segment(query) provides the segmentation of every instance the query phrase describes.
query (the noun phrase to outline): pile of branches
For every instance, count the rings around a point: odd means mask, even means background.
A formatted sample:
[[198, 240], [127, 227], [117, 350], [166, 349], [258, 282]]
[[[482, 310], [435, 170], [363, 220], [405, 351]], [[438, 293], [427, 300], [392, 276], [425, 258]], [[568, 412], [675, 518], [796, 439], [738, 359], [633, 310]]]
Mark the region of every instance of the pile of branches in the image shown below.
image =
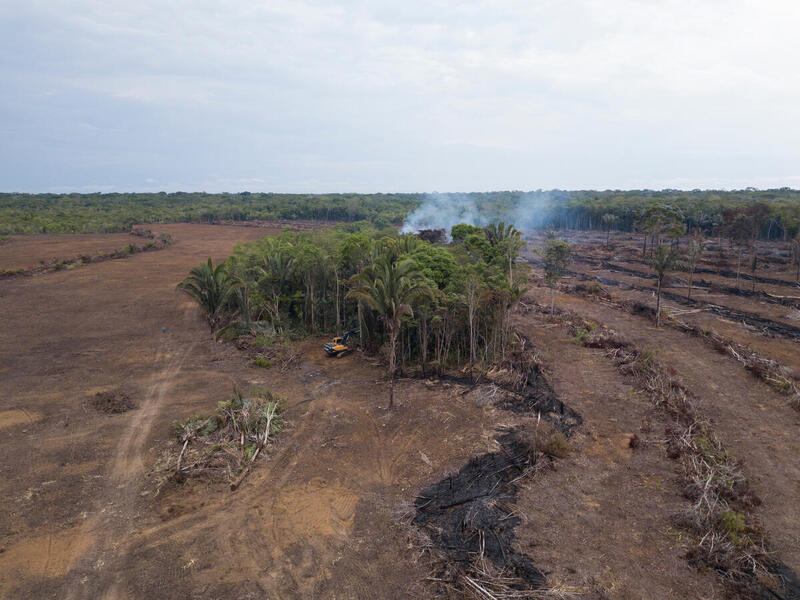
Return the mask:
[[777, 392], [790, 397], [790, 405], [800, 412], [800, 388], [789, 369], [775, 360], [762, 356], [743, 344], [724, 338], [712, 330], [692, 325], [670, 316], [666, 322], [676, 328], [699, 337], [705, 341], [718, 352], [732, 357], [742, 364], [746, 370], [769, 385]]
[[484, 374], [486, 378], [495, 383], [519, 392], [523, 391], [530, 384], [531, 380], [544, 374], [543, 365], [539, 352], [524, 335], [515, 330], [513, 333], [516, 339], [513, 345], [513, 350], [509, 352], [489, 370]]
[[[800, 412], [800, 388], [789, 369], [775, 360], [762, 356], [743, 344], [724, 338], [712, 330], [687, 323], [678, 319], [673, 315], [668, 315], [662, 322], [681, 331], [689, 333], [702, 339], [718, 352], [734, 358], [749, 372], [766, 383], [777, 392], [789, 397], [789, 405]], [[570, 291], [577, 295], [599, 297], [606, 303], [633, 315], [644, 316], [655, 320], [655, 309], [638, 301], [616, 301], [597, 285], [597, 289], [591, 284], [575, 284]]]
[[296, 366], [302, 356], [302, 352], [283, 342], [281, 337], [277, 335], [271, 324], [263, 321], [235, 321], [230, 324], [218, 330], [215, 336], [218, 341], [233, 342], [238, 349], [249, 352], [253, 364], [267, 368], [275, 366], [283, 373]]
[[753, 511], [761, 502], [750, 489], [739, 463], [727, 453], [707, 420], [698, 411], [693, 397], [680, 381], [658, 362], [652, 353], [639, 351], [613, 330], [603, 328], [585, 338], [584, 346], [604, 349], [620, 371], [633, 378], [639, 388], [648, 394], [652, 401], [670, 416], [670, 423], [665, 429], [668, 456], [682, 460], [684, 495], [692, 504], [679, 518], [680, 522], [695, 533], [699, 540], [690, 558], [693, 563], [708, 566], [737, 583], [748, 584], [754, 581], [768, 581], [773, 566], [767, 552], [764, 533]]
[[230, 482], [231, 489], [236, 489], [246, 477], [256, 460], [280, 429], [282, 424], [281, 415], [284, 404], [282, 399], [265, 388], [255, 388], [246, 396], [235, 386], [230, 400], [219, 403], [215, 413], [207, 417], [195, 417], [183, 423], [176, 424], [175, 429], [179, 448], [174, 469], [173, 480], [183, 482], [187, 477], [206, 476], [213, 480]]

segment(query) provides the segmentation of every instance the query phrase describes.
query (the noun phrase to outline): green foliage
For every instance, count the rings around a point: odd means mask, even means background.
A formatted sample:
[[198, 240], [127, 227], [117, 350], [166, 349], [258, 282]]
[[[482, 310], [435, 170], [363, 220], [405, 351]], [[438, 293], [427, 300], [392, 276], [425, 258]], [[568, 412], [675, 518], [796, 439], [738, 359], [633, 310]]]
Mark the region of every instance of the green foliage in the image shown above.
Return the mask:
[[224, 264], [212, 265], [212, 261], [209, 257], [208, 262], [192, 269], [186, 279], [177, 286], [185, 291], [196, 300], [207, 313], [209, 324], [213, 327], [218, 323], [224, 309], [228, 308], [234, 300], [237, 289], [243, 286], [243, 282], [229, 275]]
[[661, 282], [667, 272], [675, 269], [678, 264], [679, 255], [672, 247], [665, 245], [656, 247], [654, 251], [651, 260], [651, 264]]
[[[402, 223], [405, 216], [425, 199], [423, 194], [269, 194], [263, 193], [217, 194], [176, 192], [172, 193], [80, 194], [0, 194], [0, 234], [117, 232], [129, 230], [135, 223], [204, 222], [311, 219], [349, 222], [370, 221], [378, 230]], [[463, 194], [478, 210], [478, 223], [494, 219], [513, 220], [525, 228], [544, 228], [609, 230], [611, 216], [617, 217], [612, 228], [630, 232], [642, 223], [641, 216], [652, 207], [667, 205], [682, 215], [683, 231], [701, 230], [707, 235], [720, 232], [727, 226], [725, 211], [739, 212], [758, 204], [766, 206], [769, 219], [761, 221], [760, 236], [789, 240], [800, 232], [800, 191], [783, 188], [768, 190], [659, 190], [597, 190], [516, 192], [510, 191]], [[451, 232], [454, 241], [459, 242], [479, 228], [471, 225], [456, 225]]]
[[251, 220], [304, 219], [347, 221], [372, 221], [378, 226], [399, 225], [407, 214], [421, 202], [422, 196], [418, 194], [265, 194], [260, 193], [218, 194], [176, 192], [172, 193], [56, 194], [0, 194], [0, 233], [57, 233], [120, 232], [130, 230], [131, 226], [140, 223], [247, 221]]
[[430, 280], [434, 282], [439, 289], [443, 289], [448, 286], [457, 267], [456, 262], [452, 254], [448, 249], [434, 246], [430, 244], [422, 244], [409, 254], [422, 273]]
[[473, 234], [483, 234], [483, 230], [481, 227], [463, 223], [455, 225], [451, 228], [451, 237], [454, 242], [463, 242], [468, 235]]
[[727, 510], [720, 516], [720, 524], [721, 528], [728, 536], [733, 544], [738, 547], [746, 547], [750, 542], [748, 535], [748, 529], [745, 515], [735, 510]]
[[554, 239], [548, 239], [539, 253], [542, 257], [546, 283], [550, 286], [554, 286], [561, 278], [568, 267], [571, 254], [571, 246], [567, 242]]
[[[524, 281], [526, 266], [516, 264], [519, 235], [512, 226], [497, 226], [494, 247], [480, 227], [469, 234], [482, 240], [481, 248], [473, 252], [464, 244], [436, 246], [413, 235], [399, 235], [395, 230], [381, 231], [364, 222], [338, 225], [325, 230], [309, 232], [287, 232], [238, 246], [225, 264], [228, 273], [242, 281], [241, 294], [247, 297], [252, 322], [234, 323], [219, 332], [225, 340], [242, 335], [257, 336], [248, 343], [256, 349], [270, 346], [276, 338], [322, 332], [333, 336], [360, 326], [359, 345], [373, 351], [386, 344], [387, 351], [396, 343], [397, 367], [404, 369], [413, 361], [438, 370], [452, 363], [462, 363], [469, 355], [489, 361], [502, 354], [509, 342], [510, 312], [524, 290], [511, 280]], [[228, 306], [226, 317], [231, 319], [236, 311], [243, 313], [242, 302]], [[261, 326], [269, 327], [261, 333], [256, 332]]]
[[271, 367], [272, 365], [271, 361], [265, 357], [261, 355], [257, 355], [252, 361], [252, 365], [267, 369]]

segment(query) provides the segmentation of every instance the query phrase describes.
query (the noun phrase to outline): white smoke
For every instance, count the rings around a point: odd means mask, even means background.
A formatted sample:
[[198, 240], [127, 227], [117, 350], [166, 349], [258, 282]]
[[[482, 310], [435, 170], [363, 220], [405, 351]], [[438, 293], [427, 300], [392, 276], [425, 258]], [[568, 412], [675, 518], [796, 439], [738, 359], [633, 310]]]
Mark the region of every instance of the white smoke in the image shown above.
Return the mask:
[[534, 192], [499, 192], [460, 194], [456, 193], [437, 193], [427, 195], [422, 204], [408, 215], [401, 229], [401, 233], [413, 233], [428, 229], [444, 229], [449, 237], [450, 230], [455, 224], [464, 223], [483, 227], [489, 223], [503, 221], [521, 230], [535, 229], [545, 226], [553, 215], [551, 211], [553, 204], [552, 193], [539, 190]]

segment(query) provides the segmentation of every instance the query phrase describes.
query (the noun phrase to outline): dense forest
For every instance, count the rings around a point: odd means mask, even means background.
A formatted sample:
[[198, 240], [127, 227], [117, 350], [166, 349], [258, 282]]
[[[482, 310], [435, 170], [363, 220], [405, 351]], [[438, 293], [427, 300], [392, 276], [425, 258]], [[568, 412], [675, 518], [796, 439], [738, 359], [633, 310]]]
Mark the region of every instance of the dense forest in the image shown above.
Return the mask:
[[304, 219], [342, 221], [349, 222], [367, 220], [379, 226], [399, 225], [409, 211], [419, 204], [423, 196], [415, 194], [326, 194], [320, 195], [249, 193], [227, 194], [183, 193], [162, 193], [67, 194], [0, 194], [0, 234], [59, 233], [106, 233], [128, 231], [133, 224], [148, 223], [243, 221], [255, 220]]
[[539, 228], [636, 231], [643, 212], [654, 206], [669, 206], [681, 215], [685, 231], [700, 230], [709, 235], [716, 235], [725, 225], [725, 211], [746, 209], [755, 205], [764, 205], [767, 214], [760, 234], [761, 238], [788, 240], [795, 237], [800, 229], [800, 191], [783, 188], [771, 190], [748, 189], [735, 191], [698, 190], [563, 191], [557, 190], [527, 192], [511, 191], [459, 194], [281, 194], [243, 192], [238, 194], [172, 193], [81, 194], [0, 194], [0, 234], [115, 232], [128, 230], [134, 223], [207, 222], [288, 219], [311, 219], [350, 222], [366, 220], [380, 228], [390, 225], [398, 226], [408, 219], [420, 226], [441, 224], [447, 229], [460, 222], [482, 225], [498, 221], [513, 222], [521, 229]]

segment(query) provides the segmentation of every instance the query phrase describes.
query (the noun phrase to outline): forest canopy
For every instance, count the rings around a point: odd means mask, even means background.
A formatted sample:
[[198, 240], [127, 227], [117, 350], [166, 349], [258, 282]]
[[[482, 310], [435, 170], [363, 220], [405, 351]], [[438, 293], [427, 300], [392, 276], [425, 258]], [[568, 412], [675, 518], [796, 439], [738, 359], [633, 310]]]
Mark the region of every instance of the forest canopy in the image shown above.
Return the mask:
[[121, 232], [139, 223], [201, 222], [211, 223], [262, 220], [291, 220], [308, 219], [346, 222], [369, 221], [378, 227], [399, 226], [431, 207], [432, 216], [442, 216], [442, 208], [463, 205], [459, 217], [446, 224], [446, 230], [460, 222], [482, 226], [496, 221], [514, 222], [519, 229], [542, 228], [635, 231], [642, 214], [653, 206], [669, 206], [680, 214], [686, 231], [700, 230], [711, 236], [725, 224], [725, 211], [741, 210], [757, 204], [763, 204], [769, 212], [761, 233], [762, 238], [791, 239], [800, 231], [800, 191], [787, 188], [764, 190], [749, 189], [732, 191], [706, 190], [644, 190], [510, 191], [458, 194], [286, 194], [260, 193], [210, 194], [205, 192], [82, 194], [0, 194], [0, 234]]

